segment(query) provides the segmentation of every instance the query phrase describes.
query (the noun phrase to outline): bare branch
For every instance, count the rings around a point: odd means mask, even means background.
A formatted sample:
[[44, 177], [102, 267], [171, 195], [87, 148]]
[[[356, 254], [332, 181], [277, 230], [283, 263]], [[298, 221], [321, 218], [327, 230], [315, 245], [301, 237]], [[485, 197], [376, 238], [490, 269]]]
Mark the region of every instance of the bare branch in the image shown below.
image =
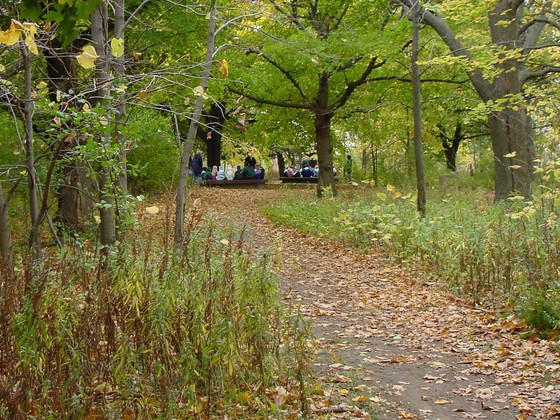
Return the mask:
[[258, 97], [247, 93], [241, 90], [236, 89], [232, 87], [227, 88], [232, 92], [241, 95], [257, 103], [271, 105], [285, 108], [310, 110], [311, 106], [307, 104], [299, 104], [287, 102], [270, 100], [263, 98]]

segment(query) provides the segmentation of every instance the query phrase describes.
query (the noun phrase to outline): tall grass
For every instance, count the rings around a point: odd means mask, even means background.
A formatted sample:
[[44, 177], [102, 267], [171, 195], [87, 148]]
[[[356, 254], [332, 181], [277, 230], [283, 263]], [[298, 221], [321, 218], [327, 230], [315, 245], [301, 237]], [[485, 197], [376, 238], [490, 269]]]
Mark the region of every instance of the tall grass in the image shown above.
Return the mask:
[[226, 237], [211, 227], [191, 228], [185, 252], [177, 257], [160, 245], [159, 239], [148, 242], [137, 241], [112, 255], [107, 263], [85, 248], [66, 249], [51, 263], [34, 270], [38, 275], [21, 279], [17, 284], [2, 284], [2, 296], [11, 296], [11, 300], [2, 302], [0, 317], [3, 323], [0, 346], [0, 417], [73, 418], [91, 417], [108, 418], [227, 416], [268, 416], [278, 411], [267, 395], [272, 387], [281, 386], [304, 393], [300, 380], [307, 375], [309, 356], [307, 327], [296, 314], [291, 314], [281, 306], [277, 279], [272, 276], [265, 260], [258, 260], [244, 250], [243, 239], [230, 234]]
[[419, 218], [415, 208], [415, 197], [411, 194], [403, 194], [391, 186], [381, 191], [367, 188], [320, 201], [310, 198], [303, 204], [302, 197], [295, 195], [264, 209], [264, 213], [277, 222], [325, 236], [362, 249], [375, 249], [395, 258], [419, 264], [447, 282], [448, 287], [456, 293], [471, 300], [474, 306], [482, 304], [519, 312], [531, 325], [546, 331], [560, 331], [560, 227], [558, 223], [558, 210], [556, 206], [559, 196], [554, 188], [546, 188], [536, 193], [534, 202], [526, 203], [518, 197], [493, 205], [488, 203], [486, 190], [467, 189], [459, 185], [446, 191], [432, 190], [428, 202], [428, 216], [424, 219]]

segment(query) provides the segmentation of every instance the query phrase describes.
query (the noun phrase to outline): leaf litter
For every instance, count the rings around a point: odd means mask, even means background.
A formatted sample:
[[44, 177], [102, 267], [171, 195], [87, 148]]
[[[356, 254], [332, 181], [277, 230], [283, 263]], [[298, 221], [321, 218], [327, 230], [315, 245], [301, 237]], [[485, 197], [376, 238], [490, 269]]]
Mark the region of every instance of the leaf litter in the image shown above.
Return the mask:
[[[273, 224], [259, 213], [259, 207], [279, 198], [286, 192], [278, 189], [242, 190], [198, 188], [193, 191], [191, 199], [205, 202], [205, 218], [233, 224], [244, 229], [247, 241], [258, 255], [270, 254], [282, 279], [283, 298], [287, 304], [297, 305], [304, 316], [313, 321], [317, 352], [313, 373], [321, 387], [311, 398], [311, 411], [315, 416], [334, 418], [439, 419], [445, 418], [530, 419], [560, 418], [560, 368], [559, 343], [545, 339], [521, 339], [522, 325], [514, 316], [503, 317], [497, 312], [474, 307], [448, 291], [436, 281], [424, 281], [428, 276], [409, 265], [402, 265], [374, 253], [367, 254], [332, 241]], [[283, 392], [278, 392], [274, 400], [283, 399]], [[306, 190], [301, 200], [307, 200], [310, 192]]]

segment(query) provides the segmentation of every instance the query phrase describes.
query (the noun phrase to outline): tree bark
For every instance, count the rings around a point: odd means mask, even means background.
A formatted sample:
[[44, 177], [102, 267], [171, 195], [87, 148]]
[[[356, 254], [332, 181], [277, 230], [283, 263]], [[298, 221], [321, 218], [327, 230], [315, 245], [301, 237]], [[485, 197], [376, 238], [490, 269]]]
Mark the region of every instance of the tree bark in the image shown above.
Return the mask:
[[417, 210], [423, 219], [426, 215], [426, 185], [424, 169], [422, 142], [422, 120], [421, 97], [421, 86], [420, 73], [418, 65], [419, 41], [419, 22], [420, 18], [419, 7], [419, 3], [415, 2], [412, 11], [412, 42], [411, 65], [412, 92], [413, 100], [414, 134], [415, 165], [416, 167], [417, 191]]
[[[0, 266], [0, 274], [4, 280], [12, 281], [15, 277], [14, 268], [14, 262], [12, 248], [12, 243], [8, 211], [8, 204], [4, 196], [4, 195], [1, 183], [0, 184], [0, 259], [1, 257]], [[0, 290], [2, 290], [2, 283], [0, 280]]]
[[324, 188], [331, 187], [334, 197], [337, 193], [333, 170], [333, 149], [331, 139], [331, 124], [333, 116], [332, 110], [328, 108], [329, 90], [329, 76], [326, 72], [319, 76], [319, 84], [316, 104], [313, 110], [315, 114], [315, 134], [317, 145], [317, 150], [319, 170], [319, 174], [317, 188], [317, 196], [322, 198]]
[[25, 96], [23, 104], [23, 116], [25, 132], [25, 146], [29, 201], [31, 229], [29, 240], [33, 261], [36, 262], [42, 258], [42, 250], [40, 234], [38, 187], [38, 178], [35, 166], [33, 121], [33, 113], [34, 103], [32, 95], [32, 58], [31, 53], [23, 46], [22, 51], [24, 63], [25, 79]]
[[[127, 170], [127, 148], [126, 139], [122, 133], [122, 129], [126, 120], [126, 112], [125, 93], [119, 93], [116, 106], [118, 113], [114, 116], [116, 137], [117, 141], [120, 146], [120, 160], [121, 170], [118, 177], [120, 189], [122, 193], [126, 193], [128, 189]], [[124, 44], [125, 38], [125, 0], [116, 0], [114, 8], [114, 38], [121, 39]], [[114, 68], [116, 83], [124, 83], [124, 78], [126, 73], [125, 66], [126, 56], [124, 52], [121, 56], [114, 58]]]
[[189, 162], [195, 138], [197, 134], [199, 121], [201, 117], [204, 99], [206, 93], [211, 72], [211, 67], [214, 50], [215, 26], [217, 11], [215, 3], [214, 3], [211, 10], [208, 29], [206, 53], [203, 72], [200, 85], [202, 90], [201, 94], [197, 97], [186, 140], [181, 153], [180, 162], [180, 170], [179, 174], [176, 198], [174, 241], [175, 249], [179, 251], [183, 249], [184, 233], [184, 225], [186, 194]]
[[[96, 82], [98, 88], [95, 94], [95, 101], [99, 106], [104, 106], [104, 102], [108, 99], [108, 85], [110, 80], [109, 65], [106, 49], [108, 33], [107, 22], [108, 16], [107, 3], [105, 0], [96, 10], [93, 14], [91, 19], [92, 39], [98, 58], [96, 62], [95, 74]], [[102, 245], [113, 245], [116, 240], [116, 228], [114, 202], [114, 196], [110, 174], [110, 170], [106, 165], [102, 165], [100, 172], [99, 192], [100, 200], [100, 241]], [[104, 142], [109, 141], [102, 136], [99, 141]]]
[[220, 167], [221, 163], [222, 133], [224, 123], [226, 119], [226, 113], [225, 106], [222, 102], [212, 103], [208, 116], [205, 119], [208, 130], [204, 139], [207, 147], [207, 166], [210, 167], [215, 166]]

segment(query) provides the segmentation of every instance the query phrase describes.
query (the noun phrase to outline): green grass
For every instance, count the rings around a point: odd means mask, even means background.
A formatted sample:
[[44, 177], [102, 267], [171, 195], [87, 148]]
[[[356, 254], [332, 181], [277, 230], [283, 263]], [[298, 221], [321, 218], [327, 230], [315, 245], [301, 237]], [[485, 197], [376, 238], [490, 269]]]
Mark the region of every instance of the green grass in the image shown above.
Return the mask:
[[365, 187], [342, 191], [338, 197], [319, 200], [301, 196], [295, 191], [284, 200], [264, 208], [262, 212], [274, 221], [320, 236], [325, 236], [360, 249], [384, 252], [388, 257], [419, 265], [436, 278], [445, 281], [449, 289], [461, 296], [470, 299], [474, 305], [484, 305], [516, 312], [527, 321], [530, 326], [543, 333], [557, 333], [560, 329], [559, 291], [560, 257], [557, 251], [560, 246], [560, 227], [557, 223], [558, 213], [554, 205], [558, 198], [535, 193], [536, 202], [526, 203], [516, 198], [492, 205], [487, 202], [487, 190], [463, 182], [459, 179], [455, 185], [430, 190], [428, 200], [428, 214], [424, 220], [418, 217], [414, 195], [398, 191], [390, 186], [386, 189], [376, 189]]

